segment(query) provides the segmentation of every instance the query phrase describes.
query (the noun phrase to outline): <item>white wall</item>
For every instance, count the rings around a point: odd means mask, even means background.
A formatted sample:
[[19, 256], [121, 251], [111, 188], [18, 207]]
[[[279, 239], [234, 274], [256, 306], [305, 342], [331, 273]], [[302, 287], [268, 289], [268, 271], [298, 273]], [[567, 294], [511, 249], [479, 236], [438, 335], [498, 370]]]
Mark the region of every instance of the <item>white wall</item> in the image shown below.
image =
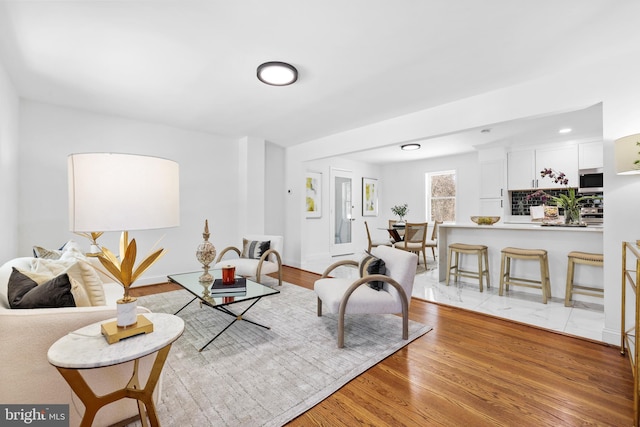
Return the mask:
[[301, 227], [300, 218], [303, 202], [301, 198], [304, 168], [300, 165], [315, 158], [333, 156], [364, 149], [384, 146], [396, 141], [414, 140], [522, 118], [532, 117], [583, 108], [603, 102], [603, 135], [604, 141], [606, 193], [606, 211], [604, 227], [605, 326], [603, 340], [618, 345], [620, 328], [620, 242], [624, 240], [634, 241], [640, 237], [640, 224], [636, 214], [640, 209], [640, 177], [616, 176], [613, 163], [613, 141], [617, 138], [640, 131], [640, 102], [636, 99], [640, 89], [640, 34], [633, 40], [625, 39], [611, 51], [609, 57], [595, 60], [577, 67], [570, 64], [555, 73], [528, 82], [472, 97], [448, 104], [301, 144], [287, 149], [287, 187], [293, 189], [292, 197], [287, 198], [286, 250], [297, 251], [301, 258], [305, 255], [295, 243], [304, 238], [305, 227]]
[[456, 170], [456, 219], [467, 221], [470, 215], [478, 215], [479, 203], [478, 195], [479, 189], [479, 172], [478, 153], [474, 152], [465, 154], [408, 162], [390, 164], [383, 167], [381, 186], [385, 197], [381, 199], [380, 210], [380, 226], [384, 226], [389, 219], [398, 219], [391, 212], [391, 206], [407, 203], [409, 208], [409, 213], [405, 219], [410, 222], [422, 222], [427, 221], [425, 173], [452, 170]]
[[[237, 211], [241, 204], [238, 197], [238, 140], [200, 132], [189, 131], [157, 124], [131, 120], [27, 101], [22, 101], [20, 110], [19, 179], [19, 255], [29, 256], [33, 244], [55, 249], [71, 238], [84, 245], [88, 243], [85, 239], [68, 231], [67, 200], [67, 156], [72, 153], [105, 151], [153, 155], [178, 161], [180, 168], [180, 190], [181, 226], [171, 229], [130, 232], [130, 237], [136, 238], [140, 254], [146, 254], [160, 237], [165, 236], [158, 246], [169, 249], [168, 254], [155, 264], [137, 284], [152, 283], [165, 280], [168, 273], [194, 271], [202, 268], [195, 258], [196, 247], [201, 242], [205, 219], [209, 219], [210, 241], [220, 250], [227, 246], [241, 244]], [[117, 251], [119, 233], [107, 233], [99, 241], [113, 251]]]
[[[359, 254], [367, 247], [367, 239], [364, 224], [364, 220], [368, 221], [371, 230], [371, 223], [376, 217], [362, 217], [362, 177], [381, 179], [381, 170], [379, 166], [340, 158], [338, 157], [318, 160], [307, 162], [303, 165], [305, 171], [322, 173], [322, 201], [320, 218], [305, 218], [303, 208], [300, 212], [302, 219], [301, 249], [303, 256], [304, 267], [307, 268], [309, 262], [316, 264], [320, 261], [328, 262], [331, 257], [331, 224], [332, 218], [330, 212], [330, 171], [332, 167], [353, 172], [353, 185], [352, 192], [353, 212], [355, 221], [352, 222], [352, 237], [354, 253]], [[287, 265], [302, 266], [294, 263], [301, 258], [287, 257]], [[291, 252], [285, 248], [285, 252]], [[379, 194], [380, 199], [384, 196]], [[300, 191], [304, 192], [304, 187]]]
[[12, 258], [18, 255], [18, 193], [17, 189], [18, 181], [18, 136], [19, 98], [2, 64], [0, 64], [0, 196], [2, 208], [0, 212], [0, 236], [2, 236], [2, 244], [0, 244], [0, 260]]
[[284, 235], [284, 229], [285, 217], [283, 212], [285, 205], [285, 196], [286, 192], [284, 183], [285, 181], [285, 152], [284, 148], [272, 143], [266, 142], [265, 151], [265, 167], [266, 173], [264, 187], [265, 208], [264, 213], [264, 234], [275, 235]]

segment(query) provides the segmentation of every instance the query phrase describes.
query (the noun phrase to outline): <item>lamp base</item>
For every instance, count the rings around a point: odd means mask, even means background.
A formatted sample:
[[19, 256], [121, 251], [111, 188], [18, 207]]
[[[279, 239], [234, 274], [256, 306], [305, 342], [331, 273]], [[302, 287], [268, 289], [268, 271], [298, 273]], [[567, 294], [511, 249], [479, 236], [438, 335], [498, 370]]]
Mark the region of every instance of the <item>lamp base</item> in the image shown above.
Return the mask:
[[117, 325], [117, 320], [101, 324], [101, 330], [106, 339], [109, 344], [112, 344], [126, 338], [145, 333], [149, 333], [153, 332], [153, 323], [143, 315], [139, 314], [137, 316], [137, 322], [129, 326], [121, 327]]

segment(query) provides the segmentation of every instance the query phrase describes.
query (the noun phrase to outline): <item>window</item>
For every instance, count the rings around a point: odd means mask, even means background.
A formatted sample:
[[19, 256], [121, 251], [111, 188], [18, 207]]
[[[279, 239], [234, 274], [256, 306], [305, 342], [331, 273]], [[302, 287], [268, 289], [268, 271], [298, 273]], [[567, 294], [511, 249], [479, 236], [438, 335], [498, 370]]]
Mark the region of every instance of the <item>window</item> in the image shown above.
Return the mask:
[[427, 210], [427, 221], [432, 222], [436, 221], [455, 222], [456, 200], [456, 172], [451, 170], [449, 171], [443, 171], [428, 173], [426, 175], [426, 186], [427, 192], [426, 196]]

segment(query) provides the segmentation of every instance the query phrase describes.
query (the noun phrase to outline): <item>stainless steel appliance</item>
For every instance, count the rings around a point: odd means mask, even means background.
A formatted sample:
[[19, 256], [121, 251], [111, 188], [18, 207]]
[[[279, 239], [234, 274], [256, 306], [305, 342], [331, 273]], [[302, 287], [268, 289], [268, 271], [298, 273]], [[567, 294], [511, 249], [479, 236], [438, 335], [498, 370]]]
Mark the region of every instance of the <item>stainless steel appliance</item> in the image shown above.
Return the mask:
[[581, 207], [581, 218], [582, 222], [589, 224], [593, 224], [595, 225], [603, 223], [603, 206], [595, 206], [593, 207]]
[[588, 193], [603, 192], [603, 170], [600, 168], [595, 168], [591, 169], [583, 169], [579, 170], [579, 180], [578, 193]]

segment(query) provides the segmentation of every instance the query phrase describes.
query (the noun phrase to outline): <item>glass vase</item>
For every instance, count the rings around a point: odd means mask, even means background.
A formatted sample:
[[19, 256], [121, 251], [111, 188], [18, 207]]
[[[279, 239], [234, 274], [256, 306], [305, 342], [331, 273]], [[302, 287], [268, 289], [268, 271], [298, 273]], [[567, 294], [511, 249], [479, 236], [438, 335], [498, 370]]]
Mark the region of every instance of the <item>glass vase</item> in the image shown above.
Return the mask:
[[566, 207], [564, 211], [565, 219], [565, 224], [568, 225], [579, 225], [581, 221], [580, 214], [580, 208], [579, 206], [575, 206], [573, 207]]

